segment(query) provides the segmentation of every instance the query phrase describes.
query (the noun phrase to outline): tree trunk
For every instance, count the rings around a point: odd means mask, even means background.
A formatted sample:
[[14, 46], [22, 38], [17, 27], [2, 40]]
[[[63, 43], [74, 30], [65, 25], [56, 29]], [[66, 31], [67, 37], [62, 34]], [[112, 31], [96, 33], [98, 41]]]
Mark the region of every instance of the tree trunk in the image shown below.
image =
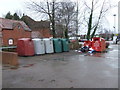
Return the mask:
[[99, 25], [97, 25], [94, 30], [91, 36], [91, 41], [94, 36], [97, 29], [97, 26]]
[[93, 0], [92, 2], [92, 7], [90, 16], [88, 24], [88, 29], [87, 36], [87, 40], [91, 39], [90, 38], [90, 35], [92, 27], [92, 21], [93, 17], [92, 19], [93, 13]]
[[53, 0], [53, 4], [52, 13], [52, 26], [53, 38], [56, 38], [55, 27], [55, 4], [54, 0]]
[[69, 38], [68, 35], [68, 28], [66, 28], [65, 31], [65, 38], [69, 39], [67, 38]]
[[90, 38], [90, 34], [92, 25], [92, 10], [91, 13], [88, 24], [88, 29], [87, 36], [87, 40], [91, 39]]
[[103, 11], [104, 6], [105, 0], [104, 1], [104, 2], [103, 2], [101, 10], [99, 15], [98, 22], [97, 23], [91, 36], [91, 40], [93, 38], [97, 30], [101, 17], [101, 16], [103, 12], [102, 9]]

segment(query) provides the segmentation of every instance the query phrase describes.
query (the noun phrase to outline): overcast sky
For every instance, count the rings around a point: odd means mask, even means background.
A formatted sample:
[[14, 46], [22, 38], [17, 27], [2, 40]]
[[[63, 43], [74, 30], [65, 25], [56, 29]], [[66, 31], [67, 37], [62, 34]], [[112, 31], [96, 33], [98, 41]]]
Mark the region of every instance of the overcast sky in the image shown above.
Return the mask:
[[[31, 0], [0, 0], [0, 17], [5, 17], [3, 16], [7, 14], [6, 13], [10, 11], [12, 14], [16, 12], [21, 11], [23, 13], [27, 14], [27, 15], [32, 17], [33, 19], [38, 20], [39, 19], [37, 15], [33, 13], [29, 12], [26, 8], [25, 3], [26, 2]], [[114, 8], [109, 12], [107, 16], [108, 22], [108, 24], [107, 24], [110, 28], [112, 31], [114, 24], [114, 18], [113, 14], [116, 14], [116, 32], [118, 29], [117, 28], [118, 24], [117, 26], [118, 22], [118, 8], [116, 7]], [[118, 4], [118, 3], [120, 0], [111, 0], [114, 4]], [[35, 0], [38, 1], [42, 1], [40, 0]], [[86, 0], [88, 1], [90, 0]]]

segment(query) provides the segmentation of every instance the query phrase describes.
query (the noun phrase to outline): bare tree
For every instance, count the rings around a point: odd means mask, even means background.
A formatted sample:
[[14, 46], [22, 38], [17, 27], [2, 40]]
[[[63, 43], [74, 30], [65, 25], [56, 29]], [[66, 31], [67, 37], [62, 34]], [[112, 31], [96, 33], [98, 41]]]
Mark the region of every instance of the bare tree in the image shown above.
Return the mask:
[[79, 6], [78, 8], [79, 4], [78, 6], [78, 0], [77, 0], [76, 7], [76, 37], [78, 34], [78, 25], [79, 21], [78, 18], [79, 10], [78, 12]]
[[26, 3], [28, 9], [35, 12], [36, 13], [40, 13], [40, 14], [48, 17], [51, 23], [53, 37], [56, 37], [55, 32], [55, 11], [57, 7], [57, 5], [56, 0], [52, 0], [50, 3], [48, 0], [43, 1], [45, 2], [37, 2], [33, 1], [27, 2]]
[[84, 2], [85, 7], [84, 10], [84, 20], [87, 24], [88, 29], [87, 32], [87, 38], [88, 40], [93, 37], [94, 37], [95, 34], [99, 26], [100, 22], [102, 22], [103, 17], [105, 17], [106, 13], [113, 7], [115, 6], [112, 6], [109, 2], [109, 0], [91, 0], [91, 4], [90, 4], [85, 1]]
[[76, 13], [75, 9], [76, 5], [76, 3], [68, 1], [69, 2], [60, 2], [59, 4], [59, 8], [57, 9], [56, 16], [56, 22], [63, 25], [65, 27], [64, 30], [64, 34], [67, 39], [68, 37], [68, 32], [73, 24], [75, 23], [75, 19], [77, 19], [75, 17]]

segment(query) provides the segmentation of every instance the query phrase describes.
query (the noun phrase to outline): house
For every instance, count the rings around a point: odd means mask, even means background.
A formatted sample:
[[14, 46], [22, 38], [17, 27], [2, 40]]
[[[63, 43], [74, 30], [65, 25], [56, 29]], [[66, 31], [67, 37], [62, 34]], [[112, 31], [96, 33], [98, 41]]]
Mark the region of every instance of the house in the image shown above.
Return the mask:
[[0, 27], [0, 48], [2, 45], [2, 29]]
[[50, 22], [48, 21], [34, 21], [33, 19], [26, 15], [27, 16], [23, 16], [22, 19], [28, 26], [32, 31], [32, 35], [31, 33], [32, 38], [46, 38], [53, 37], [51, 33], [50, 26]]
[[31, 29], [22, 21], [12, 20], [8, 19], [0, 18], [0, 30], [1, 28], [0, 33], [0, 38], [2, 38], [2, 46], [10, 46], [17, 45], [17, 40], [20, 38], [31, 38]]

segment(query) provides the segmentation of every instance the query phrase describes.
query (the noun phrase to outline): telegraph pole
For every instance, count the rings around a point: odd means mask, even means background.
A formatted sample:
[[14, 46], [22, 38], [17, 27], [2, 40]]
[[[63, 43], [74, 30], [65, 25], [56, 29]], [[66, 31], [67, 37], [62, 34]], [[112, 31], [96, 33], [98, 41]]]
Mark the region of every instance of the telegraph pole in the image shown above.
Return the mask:
[[114, 24], [113, 29], [114, 27], [114, 33], [116, 33], [116, 14], [112, 15], [114, 16]]
[[76, 18], [76, 38], [77, 40], [78, 30], [78, 0], [77, 1], [77, 5]]

